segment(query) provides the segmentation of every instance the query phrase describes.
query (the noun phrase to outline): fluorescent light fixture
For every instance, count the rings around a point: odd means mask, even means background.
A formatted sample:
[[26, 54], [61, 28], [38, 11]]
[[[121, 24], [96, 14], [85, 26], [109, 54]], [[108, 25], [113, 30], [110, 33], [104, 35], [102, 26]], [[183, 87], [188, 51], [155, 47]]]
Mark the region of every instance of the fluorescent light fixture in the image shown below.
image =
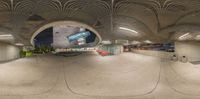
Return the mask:
[[102, 44], [112, 44], [110, 40], [104, 40], [106, 41], [102, 41]]
[[0, 35], [0, 37], [12, 37], [12, 35], [10, 34], [4, 34]]
[[178, 38], [181, 39], [185, 38], [191, 34], [189, 33], [187, 33], [183, 35]]
[[152, 43], [152, 41], [148, 40], [143, 41], [146, 43]]
[[198, 40], [200, 40], [200, 35], [196, 35], [195, 39]]
[[128, 31], [138, 34], [138, 32], [134, 30], [127, 28], [123, 27], [119, 27], [119, 29]]
[[24, 46], [24, 44], [20, 43], [15, 43], [16, 46]]
[[128, 43], [130, 42], [127, 40], [122, 40], [118, 39], [120, 40], [115, 40], [116, 45], [117, 44], [121, 44]]
[[131, 43], [127, 42], [122, 45], [131, 45], [129, 44]]
[[200, 35], [197, 35], [196, 38], [200, 38]]
[[136, 45], [142, 43], [138, 41], [132, 41], [132, 43], [130, 44]]

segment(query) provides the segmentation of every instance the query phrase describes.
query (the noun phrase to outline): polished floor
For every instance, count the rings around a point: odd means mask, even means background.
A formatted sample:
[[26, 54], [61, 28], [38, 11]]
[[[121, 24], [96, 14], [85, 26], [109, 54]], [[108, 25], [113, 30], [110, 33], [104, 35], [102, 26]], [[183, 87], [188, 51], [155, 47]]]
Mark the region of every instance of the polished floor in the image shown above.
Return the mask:
[[107, 57], [100, 56], [95, 53], [86, 53], [78, 56], [68, 57], [47, 55], [45, 56], [38, 56], [16, 60], [11, 62], [0, 64], [0, 99], [200, 99], [200, 65], [193, 65], [189, 63], [173, 62], [169, 60], [148, 56], [132, 53], [125, 53], [120, 55], [114, 56], [105, 56]]

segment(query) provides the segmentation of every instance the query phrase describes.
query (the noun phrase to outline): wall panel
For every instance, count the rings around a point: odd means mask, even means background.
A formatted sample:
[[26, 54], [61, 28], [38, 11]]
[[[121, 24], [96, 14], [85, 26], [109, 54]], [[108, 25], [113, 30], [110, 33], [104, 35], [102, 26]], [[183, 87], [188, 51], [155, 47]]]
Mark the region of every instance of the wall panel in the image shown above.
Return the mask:
[[7, 61], [19, 58], [20, 57], [19, 53], [20, 49], [18, 47], [8, 44], [4, 43], [0, 43], [0, 62], [5, 61]]

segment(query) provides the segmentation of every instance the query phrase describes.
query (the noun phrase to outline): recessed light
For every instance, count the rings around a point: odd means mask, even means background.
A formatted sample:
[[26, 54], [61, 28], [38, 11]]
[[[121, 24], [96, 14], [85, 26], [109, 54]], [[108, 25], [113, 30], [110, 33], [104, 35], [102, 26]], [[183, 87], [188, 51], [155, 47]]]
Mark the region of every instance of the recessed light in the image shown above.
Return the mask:
[[138, 32], [134, 30], [127, 28], [123, 27], [119, 27], [119, 29], [128, 31], [138, 34]]

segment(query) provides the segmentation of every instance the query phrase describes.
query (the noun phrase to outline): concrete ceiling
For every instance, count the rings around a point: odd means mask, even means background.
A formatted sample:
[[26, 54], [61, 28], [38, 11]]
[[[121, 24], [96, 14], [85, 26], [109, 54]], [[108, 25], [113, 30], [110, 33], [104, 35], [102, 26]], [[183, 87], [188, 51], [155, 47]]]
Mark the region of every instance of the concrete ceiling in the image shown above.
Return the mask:
[[[194, 36], [200, 35], [200, 19], [200, 0], [0, 0], [0, 31], [8, 34], [12, 34], [15, 38], [15, 42], [21, 42], [25, 44], [30, 44], [30, 39], [33, 33], [39, 28], [46, 24], [56, 21], [65, 20], [72, 20], [79, 21], [94, 27], [97, 30], [104, 40], [112, 39], [113, 40], [117, 39], [138, 40], [138, 41], [149, 40], [156, 42], [171, 41], [184, 34], [189, 32]], [[124, 27], [138, 32], [137, 36], [132, 32], [125, 30], [119, 29], [119, 27]]]

